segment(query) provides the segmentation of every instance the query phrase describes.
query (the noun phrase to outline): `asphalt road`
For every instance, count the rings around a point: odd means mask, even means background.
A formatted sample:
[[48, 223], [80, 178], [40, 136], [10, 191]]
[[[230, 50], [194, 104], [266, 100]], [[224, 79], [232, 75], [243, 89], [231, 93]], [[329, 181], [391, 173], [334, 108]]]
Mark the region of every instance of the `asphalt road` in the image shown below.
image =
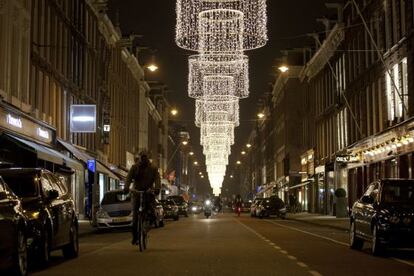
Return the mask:
[[137, 247], [130, 244], [130, 233], [125, 231], [112, 231], [96, 233], [80, 238], [80, 256], [73, 260], [65, 260], [58, 251], [53, 254], [52, 263], [48, 269], [32, 271], [32, 275], [86, 275], [90, 276], [107, 275], [274, 275], [414, 275], [414, 251], [394, 251], [383, 257], [374, 257], [369, 254], [369, 245], [361, 252], [349, 249], [347, 245], [348, 235], [345, 231], [312, 225], [294, 221], [273, 219], [265, 220], [251, 218], [246, 215], [238, 218], [232, 214], [219, 214], [210, 219], [205, 219], [200, 215], [181, 219], [177, 222], [167, 222], [164, 228], [151, 230], [149, 247], [147, 251], [140, 253]]

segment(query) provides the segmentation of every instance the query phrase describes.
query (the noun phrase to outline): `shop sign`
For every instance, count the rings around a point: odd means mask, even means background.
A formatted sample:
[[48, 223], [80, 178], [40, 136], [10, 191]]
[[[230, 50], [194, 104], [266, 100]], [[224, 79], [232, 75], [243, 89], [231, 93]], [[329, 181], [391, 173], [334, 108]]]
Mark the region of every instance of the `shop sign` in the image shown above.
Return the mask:
[[46, 125], [42, 125], [29, 118], [31, 117], [27, 117], [16, 115], [18, 114], [11, 113], [7, 110], [0, 108], [0, 128], [4, 128], [9, 130], [15, 133], [25, 136], [43, 143], [51, 143], [53, 136], [53, 130], [48, 128]]
[[47, 140], [50, 139], [50, 135], [48, 131], [43, 129], [39, 127], [37, 129], [37, 135], [42, 138], [47, 139]]
[[336, 162], [341, 163], [355, 163], [360, 162], [360, 160], [358, 156], [348, 155], [344, 156], [337, 156], [336, 158]]
[[96, 160], [94, 159], [90, 159], [92, 160], [87, 160], [87, 166], [88, 170], [94, 173], [96, 172]]
[[70, 131], [73, 133], [96, 133], [96, 105], [71, 105], [70, 112]]
[[317, 174], [326, 172], [325, 171], [325, 166], [319, 166], [315, 168], [315, 173]]
[[8, 124], [15, 127], [20, 128], [24, 127], [23, 126], [22, 120], [20, 118], [16, 117], [14, 117], [10, 114], [8, 114], [6, 119]]

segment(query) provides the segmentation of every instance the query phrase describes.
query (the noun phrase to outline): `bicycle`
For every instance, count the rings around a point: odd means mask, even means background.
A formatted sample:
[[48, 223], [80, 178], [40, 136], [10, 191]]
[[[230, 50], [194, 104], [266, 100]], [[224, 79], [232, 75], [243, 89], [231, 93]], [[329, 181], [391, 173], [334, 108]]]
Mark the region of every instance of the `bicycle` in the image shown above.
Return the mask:
[[134, 189], [130, 191], [135, 194], [139, 194], [139, 206], [138, 210], [136, 210], [138, 213], [138, 219], [137, 236], [138, 244], [140, 252], [141, 252], [147, 248], [148, 240], [149, 221], [146, 219], [146, 215], [143, 202], [144, 202], [144, 191], [139, 191]]

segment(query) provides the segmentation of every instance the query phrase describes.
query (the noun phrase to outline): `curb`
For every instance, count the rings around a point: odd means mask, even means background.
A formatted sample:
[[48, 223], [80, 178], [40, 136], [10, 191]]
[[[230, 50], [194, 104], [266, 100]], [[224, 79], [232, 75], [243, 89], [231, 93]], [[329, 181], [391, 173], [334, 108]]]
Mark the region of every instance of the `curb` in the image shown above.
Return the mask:
[[349, 229], [348, 228], [340, 227], [341, 226], [329, 225], [312, 221], [308, 220], [299, 219], [290, 217], [285, 218], [288, 220], [289, 220], [301, 222], [312, 225], [317, 226], [334, 229], [337, 230], [343, 231], [347, 231], [348, 233]]

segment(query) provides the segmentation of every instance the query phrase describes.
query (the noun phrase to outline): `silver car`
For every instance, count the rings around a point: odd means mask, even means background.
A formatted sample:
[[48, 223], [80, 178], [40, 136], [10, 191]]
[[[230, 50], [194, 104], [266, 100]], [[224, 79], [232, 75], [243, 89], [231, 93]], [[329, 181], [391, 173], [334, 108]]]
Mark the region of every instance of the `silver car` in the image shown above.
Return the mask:
[[102, 200], [101, 206], [96, 215], [97, 219], [97, 228], [109, 228], [128, 227], [132, 225], [132, 212], [131, 199], [130, 195], [122, 190], [117, 190], [106, 192]]

